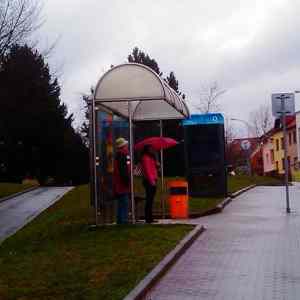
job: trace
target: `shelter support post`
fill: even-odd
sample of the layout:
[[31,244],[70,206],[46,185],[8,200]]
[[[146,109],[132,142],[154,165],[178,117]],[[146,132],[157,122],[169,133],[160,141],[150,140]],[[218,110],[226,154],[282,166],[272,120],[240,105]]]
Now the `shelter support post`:
[[91,108],[92,114],[91,112],[92,126],[92,139],[91,137],[92,146],[91,144],[92,150],[92,160],[93,180],[93,187],[92,185],[93,191],[94,202],[95,214],[95,224],[97,227],[98,223],[98,197],[97,178],[97,164],[100,162],[97,162],[96,139],[96,124],[95,99],[96,98],[92,97],[92,103]]
[[289,193],[289,165],[287,157],[287,138],[286,121],[286,117],[285,98],[283,97],[281,97],[281,101],[282,119],[283,129],[284,149],[284,166],[286,194],[286,212],[289,213],[291,212],[290,208]]
[[[164,188],[164,162],[163,149],[161,149],[160,152],[161,170],[161,203],[163,219],[165,219],[165,205]],[[160,122],[160,137],[163,137],[163,123],[161,119]]]
[[134,191],[134,178],[133,173],[134,157],[133,148],[134,144],[133,135],[132,113],[131,101],[128,101],[128,108],[129,126],[129,134],[130,150],[129,148],[130,156],[130,176],[131,194],[130,192],[131,198],[131,213],[132,223],[134,224],[136,220],[135,219],[135,210]]

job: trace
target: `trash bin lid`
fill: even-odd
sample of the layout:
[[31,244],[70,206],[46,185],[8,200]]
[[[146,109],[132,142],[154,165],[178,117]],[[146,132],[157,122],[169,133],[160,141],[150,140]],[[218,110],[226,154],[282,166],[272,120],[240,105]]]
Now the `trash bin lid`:
[[186,180],[182,179],[176,179],[172,180],[169,180],[168,183],[168,187],[171,188],[182,187],[186,187],[187,189],[188,185],[188,182]]

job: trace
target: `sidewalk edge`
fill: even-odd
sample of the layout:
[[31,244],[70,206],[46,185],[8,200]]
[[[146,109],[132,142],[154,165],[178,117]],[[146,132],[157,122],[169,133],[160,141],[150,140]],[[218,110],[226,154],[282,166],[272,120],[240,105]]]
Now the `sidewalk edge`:
[[13,198],[19,196],[28,192],[30,192],[36,189],[40,188],[40,186],[35,186],[30,188],[29,188],[25,190],[19,192],[5,197],[0,198],[0,203],[4,202]]
[[193,243],[205,229],[202,225],[198,225],[184,238],[183,238],[175,248],[161,260],[159,264],[139,283],[123,300],[139,300],[143,298],[149,291],[164,275],[171,267],[185,252]]
[[221,203],[216,206],[216,208],[220,211],[218,212],[222,212],[225,207],[231,202],[232,202],[232,198],[230,197],[226,197]]
[[234,199],[235,198],[241,194],[257,186],[258,185],[254,184],[249,186],[248,186],[237,191],[231,194],[230,193],[230,198]]

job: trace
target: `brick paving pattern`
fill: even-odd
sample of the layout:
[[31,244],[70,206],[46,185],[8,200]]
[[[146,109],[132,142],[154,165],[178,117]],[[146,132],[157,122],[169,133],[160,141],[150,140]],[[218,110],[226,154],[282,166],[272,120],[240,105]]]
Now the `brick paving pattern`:
[[206,226],[207,230],[179,260],[146,297],[147,300],[214,300],[270,300],[289,300],[300,300],[300,185],[296,185],[291,188],[291,206],[292,212],[289,216],[285,212],[285,196],[283,187],[258,187],[240,196],[235,200],[220,214],[198,219],[195,221]]

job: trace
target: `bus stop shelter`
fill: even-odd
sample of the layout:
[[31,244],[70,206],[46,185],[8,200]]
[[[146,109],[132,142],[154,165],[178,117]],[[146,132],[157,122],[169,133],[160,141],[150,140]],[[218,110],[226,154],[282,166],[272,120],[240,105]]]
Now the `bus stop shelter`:
[[[131,166],[131,218],[134,224],[136,220],[135,213],[134,180],[133,172],[134,164],[134,135],[133,124],[144,121],[160,121],[160,133],[162,136],[162,120],[184,119],[190,116],[188,107],[183,99],[161,78],[151,69],[144,65],[132,63],[125,63],[112,68],[103,75],[98,82],[91,99],[90,104],[90,131],[91,183],[91,200],[95,209],[95,221],[98,225],[98,216],[102,214],[99,205],[99,196],[101,192],[101,187],[99,184],[99,176],[103,159],[100,157],[98,149],[97,114],[101,110],[128,122],[129,136],[129,147]],[[163,152],[161,151],[161,169],[162,184],[163,186]]]

